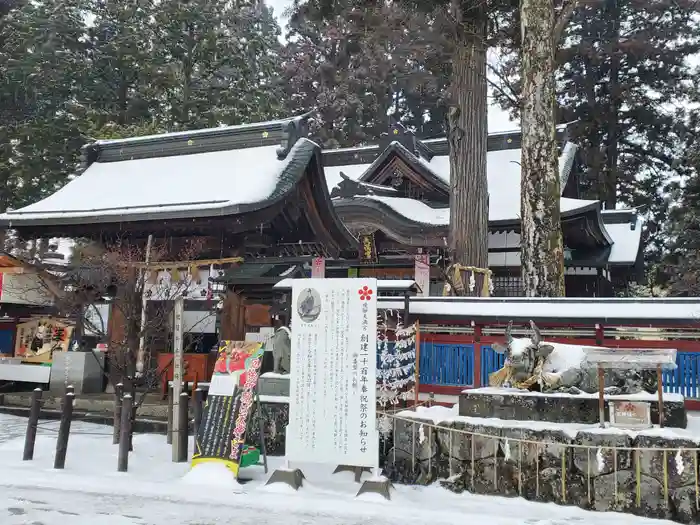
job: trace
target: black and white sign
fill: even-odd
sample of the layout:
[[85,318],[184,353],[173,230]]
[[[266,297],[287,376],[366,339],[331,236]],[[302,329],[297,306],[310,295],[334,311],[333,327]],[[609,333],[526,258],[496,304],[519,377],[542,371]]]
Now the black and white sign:
[[300,279],[294,281],[292,289],[292,317],[290,413],[286,447],[288,461],[323,463],[374,468],[378,466],[378,434],[376,426],[376,353],[377,279],[344,279]]

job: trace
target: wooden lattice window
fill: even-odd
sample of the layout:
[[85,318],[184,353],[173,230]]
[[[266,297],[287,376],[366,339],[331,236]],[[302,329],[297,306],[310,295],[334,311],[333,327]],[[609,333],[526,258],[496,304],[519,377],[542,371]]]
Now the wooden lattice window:
[[520,276],[493,276],[493,296],[498,297],[520,297],[524,296],[524,290],[522,280]]

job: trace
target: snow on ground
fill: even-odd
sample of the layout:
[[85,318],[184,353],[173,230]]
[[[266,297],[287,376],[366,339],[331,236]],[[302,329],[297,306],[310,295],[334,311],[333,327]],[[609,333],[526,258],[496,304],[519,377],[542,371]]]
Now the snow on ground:
[[[298,493],[282,485],[264,486],[267,477],[261,467],[251,467],[242,472],[243,483],[237,484],[224,469],[212,467],[188,475],[189,465],[171,463],[171,451],[162,435],[136,435],[128,473],[116,473],[117,446],[111,444],[111,428],[78,422],[73,425],[64,472],[52,469],[57,422],[42,422],[37,440],[34,461],[21,462],[26,419],[0,414],[0,524],[6,525],[213,525],[234,523],[238,525],[413,525],[461,525],[472,520],[493,525],[649,525],[665,522],[612,513],[592,513],[577,508],[529,502],[516,498],[505,498],[451,493],[439,487],[415,487],[397,486],[389,503],[371,496],[353,497],[359,487],[348,473],[332,476],[333,466],[291,465],[303,469],[307,480]],[[283,465],[281,458],[270,458],[270,469]]]
[[[458,406],[456,403],[453,407],[435,406],[428,407],[420,406],[415,410],[407,410],[396,412],[396,417],[400,419],[411,419],[415,417],[425,420],[431,420],[435,425],[457,421],[469,424],[500,428],[505,427],[526,429],[538,431],[549,430],[559,430],[571,438],[576,438],[579,432],[601,434],[625,434],[634,438],[640,435],[665,437],[669,439],[681,439],[688,440],[700,445],[700,413],[688,413],[688,423],[686,429],[666,427],[661,429],[657,424],[647,429],[635,430],[612,427],[606,422],[606,427],[602,428],[598,424],[570,423],[559,423],[536,420],[520,421],[495,418],[484,418],[458,415]],[[642,394],[634,394],[629,397],[618,396],[623,399],[634,399]],[[527,391],[526,395],[535,394]],[[489,390],[485,388],[480,390]]]

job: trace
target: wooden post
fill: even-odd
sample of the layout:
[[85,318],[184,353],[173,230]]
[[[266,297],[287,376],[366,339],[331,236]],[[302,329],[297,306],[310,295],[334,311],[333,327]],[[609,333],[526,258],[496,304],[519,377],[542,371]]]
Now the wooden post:
[[598,366],[598,379],[599,401],[599,414],[600,426],[603,427],[605,426],[605,412],[604,389],[604,370],[602,366]]
[[133,397],[129,394],[123,395],[123,404],[120,423],[120,434],[118,454],[118,472],[126,472],[128,468],[129,445],[131,430],[131,414],[133,402]]
[[174,442],[178,444],[172,448],[177,452],[176,462],[186,462],[188,455],[189,413],[188,415],[189,409],[188,405],[189,397],[187,392],[182,392],[180,395],[180,399],[178,405],[178,421],[177,423],[178,433]]
[[408,291],[406,291],[404,295],[404,326],[408,326],[410,315],[410,296]]
[[114,412],[113,413],[113,444],[118,444],[120,441],[120,423],[123,403],[122,399],[123,393],[124,388],[123,383],[118,383],[115,388]]
[[197,388],[194,393],[194,405],[193,409],[194,413],[194,427],[193,432],[195,439],[197,438],[203,415],[204,393],[201,388]]
[[415,343],[416,348],[415,379],[415,401],[414,403],[417,408],[419,402],[419,396],[420,374],[419,376],[420,368],[420,332],[419,321],[417,320],[415,324],[416,328]]
[[[184,301],[184,297],[178,297],[175,301],[173,315],[174,319],[173,326],[173,400],[173,433],[178,437],[180,433],[179,403],[183,399],[181,398],[184,366],[183,341],[183,329]],[[172,462],[180,462],[182,455],[179,449],[180,441],[176,436],[172,443]],[[188,454],[185,448],[185,456]]]
[[[151,257],[151,253],[153,242],[153,235],[149,233],[147,240],[145,259],[145,266],[140,275],[142,282],[141,306],[140,331],[139,344],[136,363],[136,371],[137,377],[143,373],[145,365],[144,360],[145,351],[146,331],[148,296],[145,292],[146,290],[146,281]],[[154,269],[153,271],[159,271]]]
[[659,423],[660,428],[664,428],[664,412],[663,389],[663,385],[662,368],[660,364],[657,364],[657,383],[658,401]]
[[172,385],[168,381],[168,390],[167,388],[168,396],[168,403],[167,432],[167,444],[172,445],[173,439],[173,416],[174,412],[173,391]]
[[66,393],[63,401],[63,405],[57,439],[56,450],[54,464],[55,469],[64,469],[69,437],[73,410],[74,394],[72,393]]
[[32,393],[32,398],[30,412],[28,421],[23,454],[23,461],[33,460],[33,457],[39,419],[41,410],[41,404],[42,392],[41,388],[36,388]]

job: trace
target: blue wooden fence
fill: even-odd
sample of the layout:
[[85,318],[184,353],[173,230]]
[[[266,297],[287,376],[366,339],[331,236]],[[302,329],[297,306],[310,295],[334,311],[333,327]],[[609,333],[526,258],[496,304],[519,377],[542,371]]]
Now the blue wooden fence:
[[[445,343],[425,341],[421,343],[420,354],[420,382],[424,385],[451,386],[470,386],[474,384],[474,344]],[[663,373],[664,392],[679,393],[690,399],[700,399],[700,352],[678,351],[677,356],[677,369],[669,371]],[[488,375],[502,367],[504,362],[504,356],[493,351],[490,346],[482,345],[480,350],[481,354],[480,375],[482,385],[488,385]]]
[[419,372],[421,384],[462,387],[474,385],[474,344],[457,344],[425,341],[421,342]]
[[664,371],[663,376],[664,392],[677,393],[681,394],[687,398],[696,399],[700,399],[700,352],[678,351],[676,359],[677,367],[675,370]]

